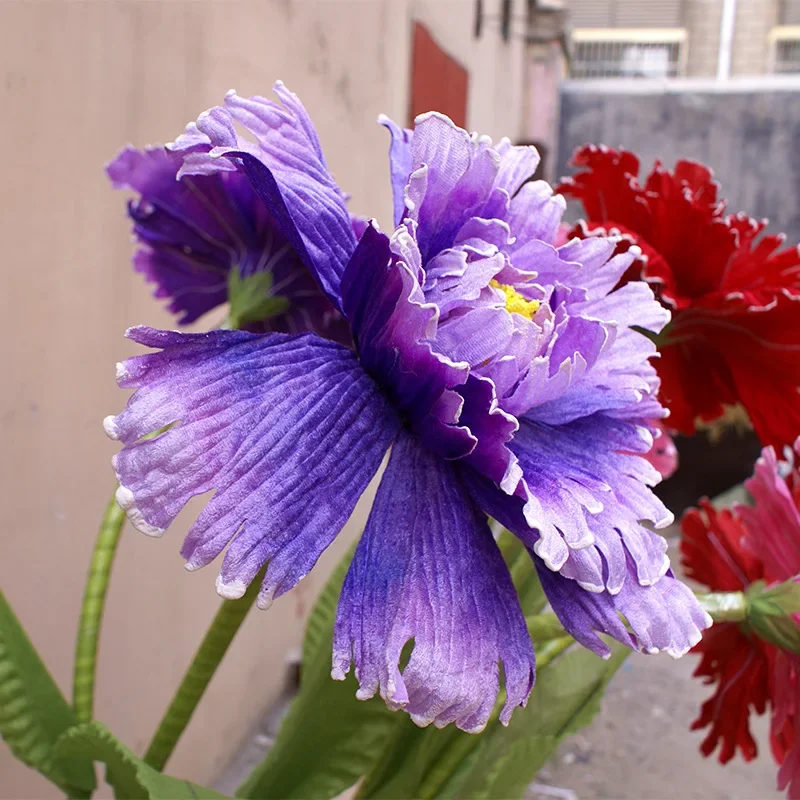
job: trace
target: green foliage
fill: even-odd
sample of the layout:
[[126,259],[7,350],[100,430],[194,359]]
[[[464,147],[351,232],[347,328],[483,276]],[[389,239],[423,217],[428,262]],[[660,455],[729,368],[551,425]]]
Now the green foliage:
[[273,283],[273,274],[269,271],[256,272],[244,278],[235,267],[229,274],[228,288],[229,306],[229,328],[239,329],[248,324],[261,321],[285,312],[289,307],[289,301],[283,296],[271,295]]
[[95,680],[99,639],[112,567],[126,516],[113,494],[104,516],[95,544],[85,588],[76,642],[73,681],[73,706],[78,722],[89,722],[93,717]]
[[528,707],[516,712],[508,728],[497,726],[483,736],[469,768],[460,772],[442,796],[476,799],[495,798],[502,800],[520,796],[547,760],[563,740],[591,722],[599,711],[601,700],[608,682],[627,657],[631,651],[622,645],[611,643],[612,656],[606,661],[586,649],[574,648],[540,670]]
[[144,756],[144,762],[160,771],[164,768],[190,721],[216,671],[226,654],[258,595],[264,573],[263,568],[251,583],[243,597],[233,600],[223,600],[193,659],[160,723]]
[[58,756],[65,764],[74,759],[91,758],[105,763],[107,780],[114,790],[115,797],[119,800],[219,800],[225,796],[205,787],[164,775],[146,764],[117,739],[99,722],[81,723],[64,733],[58,742],[55,749]]
[[0,736],[18,759],[38,771],[73,797],[88,797],[96,785],[93,766],[90,758],[79,758],[61,763],[54,756],[54,746],[59,737],[77,721],[73,711],[54,682],[2,593],[0,591]]
[[333,626],[339,594],[352,556],[352,551],[338,566],[316,603],[309,619],[304,646],[301,688],[281,726],[276,742],[263,761],[236,792],[239,797],[315,800],[334,797],[358,781],[377,759],[393,726],[403,721],[403,715],[389,711],[379,696],[363,702],[355,699],[357,684],[351,674],[345,682],[333,681],[330,676]]

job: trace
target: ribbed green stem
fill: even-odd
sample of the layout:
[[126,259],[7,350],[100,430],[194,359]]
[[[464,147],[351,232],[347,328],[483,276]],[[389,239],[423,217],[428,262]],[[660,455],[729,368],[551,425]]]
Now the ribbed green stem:
[[93,717],[94,693],[98,644],[111,570],[125,518],[125,513],[118,505],[113,496],[107,507],[96,541],[85,588],[76,643],[73,683],[73,705],[79,723],[91,721]]
[[187,726],[205,691],[257,596],[263,575],[263,570],[250,585],[245,595],[240,599],[223,601],[192,662],[161,721],[144,757],[145,762],[159,771],[163,769]]

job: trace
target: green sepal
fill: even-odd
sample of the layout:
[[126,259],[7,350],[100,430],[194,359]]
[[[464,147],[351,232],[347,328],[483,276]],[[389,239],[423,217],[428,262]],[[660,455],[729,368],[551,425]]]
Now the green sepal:
[[60,736],[77,723],[76,716],[52,678],[5,598],[0,591],[0,737],[9,747],[16,758],[38,771],[72,797],[89,797],[97,785],[91,758],[81,758],[61,763],[55,758],[54,747]]
[[755,582],[747,589],[747,624],[758,637],[786,651],[800,655],[800,626],[792,615],[800,614],[800,584],[792,580],[767,588],[764,581]]
[[113,787],[115,798],[121,800],[224,800],[225,796],[208,788],[187,781],[162,774],[146,764],[124,745],[101,722],[82,723],[64,733],[55,746],[56,756],[65,763],[75,759],[91,758],[106,764],[106,780]]
[[286,312],[291,304],[286,297],[271,294],[274,279],[272,271],[260,271],[244,277],[235,266],[229,273],[228,285],[229,315],[228,328],[239,329],[248,324],[260,322]]
[[237,797],[316,800],[334,797],[357,782],[372,766],[383,750],[385,741],[394,726],[403,721],[404,714],[391,712],[379,696],[363,702],[356,699],[357,683],[351,673],[343,683],[330,678],[332,655],[332,633],[338,599],[353,553],[352,549],[339,564],[316,602],[309,619],[304,643],[300,690],[280,728],[277,738],[264,760],[237,790]]

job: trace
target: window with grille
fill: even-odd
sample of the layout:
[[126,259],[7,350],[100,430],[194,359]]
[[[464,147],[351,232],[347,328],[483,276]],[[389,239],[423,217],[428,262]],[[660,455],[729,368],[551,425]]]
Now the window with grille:
[[779,74],[800,74],[800,26],[785,25],[771,29],[769,36],[770,62],[771,72]]
[[597,79],[623,77],[630,78],[668,78],[681,76],[684,72],[686,49],[686,33],[684,29],[577,29],[572,31],[572,50],[571,77],[579,79]]

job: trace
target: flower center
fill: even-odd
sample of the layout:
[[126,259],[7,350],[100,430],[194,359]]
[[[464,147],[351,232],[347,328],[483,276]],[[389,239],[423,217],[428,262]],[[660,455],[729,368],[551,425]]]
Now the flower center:
[[490,286],[503,292],[505,296],[505,305],[508,312],[518,314],[530,320],[532,320],[534,314],[538,311],[541,303],[537,300],[528,300],[511,286],[506,284],[502,284],[493,279],[490,282]]

